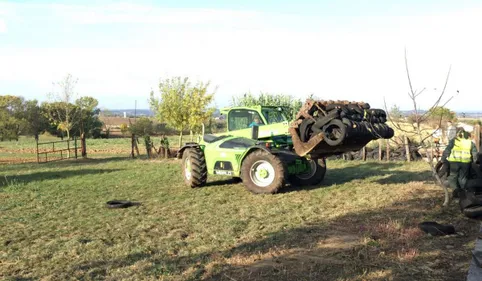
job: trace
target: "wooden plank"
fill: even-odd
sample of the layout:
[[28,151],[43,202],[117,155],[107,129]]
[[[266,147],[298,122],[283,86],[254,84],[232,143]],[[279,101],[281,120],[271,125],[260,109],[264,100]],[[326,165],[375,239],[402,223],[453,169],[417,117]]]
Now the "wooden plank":
[[404,140],[405,148],[406,152],[407,162],[410,162],[411,161],[411,157],[409,145],[409,140],[407,136],[405,134],[404,136]]
[[390,161],[390,146],[389,141],[390,140],[386,139],[386,160],[387,162]]
[[378,140],[379,150],[379,156],[378,158],[380,158],[377,160],[382,161],[382,140],[380,139]]

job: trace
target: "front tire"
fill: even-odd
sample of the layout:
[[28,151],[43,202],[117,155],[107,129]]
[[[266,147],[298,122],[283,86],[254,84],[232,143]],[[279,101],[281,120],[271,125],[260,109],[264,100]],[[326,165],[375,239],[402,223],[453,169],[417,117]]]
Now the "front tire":
[[204,185],[207,181],[207,168],[204,153],[200,148],[189,148],[184,151],[182,161],[182,167],[184,182],[192,188],[200,187]]
[[302,174],[294,175],[290,177],[290,181],[293,185],[302,186],[309,186],[319,184],[324,179],[326,172],[326,160],[323,158],[319,158],[321,159],[308,160],[310,167],[310,171]]
[[258,150],[248,155],[242,163],[241,172],[243,183],[247,189],[253,193],[260,194],[273,194],[278,192],[278,190],[284,186],[286,177],[284,165],[277,156],[262,150]]

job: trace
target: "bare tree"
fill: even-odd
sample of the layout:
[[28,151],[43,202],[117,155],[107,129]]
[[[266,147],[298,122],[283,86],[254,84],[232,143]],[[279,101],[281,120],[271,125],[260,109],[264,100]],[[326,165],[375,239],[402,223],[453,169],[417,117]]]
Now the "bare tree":
[[64,79],[59,82],[53,83],[54,88],[58,87],[60,90],[49,93],[48,97],[51,102],[55,104],[50,111],[49,118],[58,126],[58,130],[59,129],[66,132],[68,140],[70,137],[70,131],[77,122],[79,122],[80,112],[74,104],[77,99],[78,95],[75,91],[75,87],[77,83],[78,79],[74,78],[70,73]]
[[[422,151],[424,150],[436,184],[443,188],[445,195],[443,206],[446,207],[450,204],[450,198],[448,188],[445,186],[437,172],[436,168],[433,162],[433,154],[429,151],[433,151],[433,143],[426,140],[433,136],[434,132],[430,132],[424,137],[422,124],[426,122],[430,116],[430,113],[437,107],[444,106],[453,99],[454,95],[446,97],[446,88],[449,80],[451,69],[451,65],[449,68],[445,80],[443,89],[429,109],[423,112],[419,107],[417,99],[425,90],[425,88],[418,90],[414,89],[413,87],[409,69],[406,48],[405,51],[405,65],[409,86],[409,90],[408,95],[412,103],[414,111],[413,122],[414,130],[408,130],[402,127],[401,124],[392,117],[387,109],[386,102],[384,98],[385,110],[391,123],[400,131],[408,135],[411,135],[418,138]],[[442,117],[441,115],[438,121],[437,129],[441,129]]]

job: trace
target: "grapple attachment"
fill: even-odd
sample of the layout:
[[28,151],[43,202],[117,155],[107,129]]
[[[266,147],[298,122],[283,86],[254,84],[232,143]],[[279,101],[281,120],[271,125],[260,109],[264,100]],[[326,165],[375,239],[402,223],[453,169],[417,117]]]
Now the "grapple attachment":
[[308,99],[297,114],[296,118],[290,125],[289,132],[292,138],[294,149],[299,156],[309,155],[317,158],[340,154],[346,152],[359,150],[365,146],[370,141],[382,138],[389,139],[394,136],[394,130],[385,124],[387,120],[387,116],[385,111],[380,109],[371,109],[368,103],[359,102],[314,100]]

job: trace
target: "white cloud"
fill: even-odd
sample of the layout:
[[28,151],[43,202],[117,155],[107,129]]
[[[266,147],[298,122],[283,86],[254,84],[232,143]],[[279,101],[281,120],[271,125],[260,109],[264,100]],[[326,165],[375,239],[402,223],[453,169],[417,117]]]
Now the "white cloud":
[[7,32],[7,26],[4,20],[2,19],[0,19],[0,33],[4,33]]

